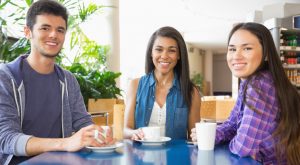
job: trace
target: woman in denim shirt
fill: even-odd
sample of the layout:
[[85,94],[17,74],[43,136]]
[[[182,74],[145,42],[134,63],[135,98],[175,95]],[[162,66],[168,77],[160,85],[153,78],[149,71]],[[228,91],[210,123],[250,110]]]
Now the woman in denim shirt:
[[145,70],[146,74],[140,78],[131,81],[127,93],[126,101],[124,137],[134,140],[143,139],[144,135],[140,128],[147,126],[159,126],[161,129],[161,136],[171,137],[173,139],[187,139],[189,130],[194,127],[195,123],[200,121],[200,95],[198,90],[192,83],[189,77],[189,69],[187,48],[186,47],[185,42],[180,33],[175,29],[171,27],[162,27],[155,32],[151,37],[147,48]]

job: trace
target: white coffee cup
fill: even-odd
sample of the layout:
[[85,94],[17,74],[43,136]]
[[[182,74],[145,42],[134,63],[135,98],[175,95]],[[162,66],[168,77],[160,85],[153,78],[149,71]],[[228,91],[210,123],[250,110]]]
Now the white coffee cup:
[[112,134],[113,132],[112,127],[108,126],[101,126],[101,127],[103,131],[101,131],[95,130],[94,133],[94,138],[100,143],[105,143],[103,141],[99,139],[99,134],[105,138],[106,138],[109,130],[110,130]]
[[216,129],[216,123],[211,123],[199,122],[201,123],[196,123],[196,128],[197,140],[198,150],[213,150],[214,148],[215,143]]
[[161,136],[160,133],[160,127],[156,126],[153,126],[149,127],[143,127],[141,128],[144,134],[144,140],[159,140]]

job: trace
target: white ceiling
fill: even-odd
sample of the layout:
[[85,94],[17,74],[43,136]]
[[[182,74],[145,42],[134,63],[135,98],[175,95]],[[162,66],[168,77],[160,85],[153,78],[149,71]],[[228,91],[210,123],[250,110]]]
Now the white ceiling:
[[253,15],[254,11],[263,9],[263,6],[286,2],[291,3],[300,3],[300,0],[151,0],[147,1],[135,0],[130,0],[140,9],[135,9],[137,13],[142,13],[142,17],[146,20],[152,22],[147,26],[163,25],[167,25],[176,27],[183,34],[186,41],[196,47],[207,49],[222,50],[226,49],[227,36],[234,23],[247,21],[247,17]]
[[216,49],[220,48],[224,48],[226,45],[228,33],[229,33],[231,29],[233,24],[239,22],[249,21],[249,17],[253,16],[256,10],[262,11],[264,6],[279,3],[300,3],[300,0],[227,0],[223,1],[219,0],[181,0],[185,5],[184,10],[188,11],[194,17],[195,21],[189,21],[183,28],[182,26],[186,41],[194,44],[195,46],[200,47]]

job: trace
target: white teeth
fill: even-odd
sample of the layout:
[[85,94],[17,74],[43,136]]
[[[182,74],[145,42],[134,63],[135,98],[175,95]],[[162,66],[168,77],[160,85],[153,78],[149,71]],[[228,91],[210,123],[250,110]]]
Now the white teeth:
[[233,66],[244,66],[246,64],[233,64]]
[[57,43],[51,42],[46,42],[46,44],[50,45],[54,45],[52,46],[57,45]]

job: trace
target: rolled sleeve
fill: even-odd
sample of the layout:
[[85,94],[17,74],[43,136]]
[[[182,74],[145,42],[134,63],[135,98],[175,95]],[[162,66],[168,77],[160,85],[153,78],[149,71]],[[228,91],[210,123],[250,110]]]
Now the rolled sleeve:
[[19,136],[15,144],[15,148],[14,153],[15,156],[28,156],[26,152],[26,147],[28,140],[33,136],[27,135],[23,135]]

